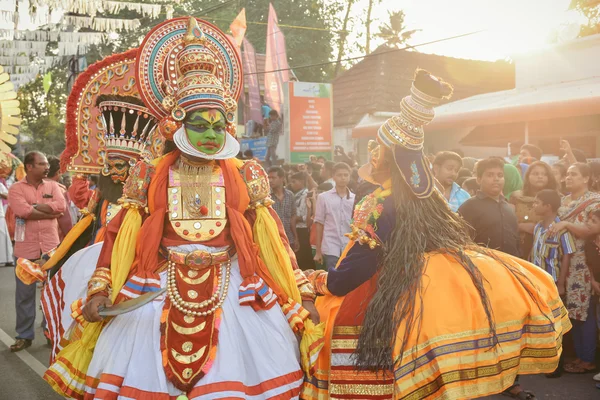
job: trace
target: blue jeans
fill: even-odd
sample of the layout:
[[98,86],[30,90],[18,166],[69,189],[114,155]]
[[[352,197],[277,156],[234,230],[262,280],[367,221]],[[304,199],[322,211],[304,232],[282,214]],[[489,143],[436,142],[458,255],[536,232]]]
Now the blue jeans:
[[323,255],[324,262],[326,269],[333,268],[335,268],[340,257],[339,256],[329,255]]
[[595,359],[597,332],[596,308],[598,301],[598,297],[593,296],[590,300],[590,304],[588,310],[588,316],[586,321],[571,320],[573,326],[572,335],[577,358],[585,362],[594,363]]

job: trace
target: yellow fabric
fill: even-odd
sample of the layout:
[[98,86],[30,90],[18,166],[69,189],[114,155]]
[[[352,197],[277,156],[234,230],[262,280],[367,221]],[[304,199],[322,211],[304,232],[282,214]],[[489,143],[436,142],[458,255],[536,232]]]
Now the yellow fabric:
[[304,330],[300,344],[301,366],[307,377],[311,377],[314,373],[319,353],[323,348],[325,343],[324,338],[326,324],[323,322],[315,325],[311,319],[306,319],[304,323]]
[[137,208],[133,207],[128,209],[125,217],[116,238],[111,256],[111,279],[112,293],[111,300],[114,302],[122,287],[125,284],[135,257],[136,243],[137,239],[142,223],[142,218],[141,214]]
[[83,217],[67,234],[50,259],[43,265],[42,270],[46,271],[54,267],[67,253],[70,250],[74,243],[90,225],[93,221],[93,216],[89,214]]
[[264,262],[268,269],[270,274],[274,280],[288,296],[301,305],[301,296],[296,281],[290,259],[280,237],[277,225],[275,221],[266,207],[260,207],[256,209],[256,220],[254,224],[253,231],[255,241],[259,248],[259,255]]
[[[76,388],[84,382],[80,377],[85,376],[92,358],[96,343],[103,327],[104,322],[88,323],[84,329],[80,340],[73,341],[62,350],[58,355],[56,360],[45,373],[44,378],[56,392],[65,397],[72,398],[72,393],[65,393],[65,387],[70,391],[76,392],[81,396],[85,395],[82,390]],[[68,374],[70,381],[66,379],[61,366],[68,366]]]

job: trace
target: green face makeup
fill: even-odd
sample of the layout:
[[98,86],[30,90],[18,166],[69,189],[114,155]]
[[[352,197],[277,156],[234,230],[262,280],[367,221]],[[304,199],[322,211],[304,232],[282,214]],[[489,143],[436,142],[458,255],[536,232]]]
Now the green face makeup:
[[199,110],[190,114],[185,122],[185,128],[187,136],[191,144],[199,151],[209,155],[215,154],[223,148],[226,136],[226,120],[224,116],[220,111],[214,110]]

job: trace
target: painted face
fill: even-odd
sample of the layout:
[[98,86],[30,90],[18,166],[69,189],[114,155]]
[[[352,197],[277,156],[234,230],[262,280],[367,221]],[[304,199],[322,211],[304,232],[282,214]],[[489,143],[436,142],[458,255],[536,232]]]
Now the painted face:
[[105,176],[110,176],[114,183],[124,183],[127,179],[131,165],[130,160],[124,157],[120,156],[110,155],[110,153],[107,157],[106,163],[102,173]]
[[185,123],[186,134],[192,146],[201,152],[210,155],[215,154],[223,148],[226,136],[226,120],[223,114],[217,110],[198,110],[189,115]]

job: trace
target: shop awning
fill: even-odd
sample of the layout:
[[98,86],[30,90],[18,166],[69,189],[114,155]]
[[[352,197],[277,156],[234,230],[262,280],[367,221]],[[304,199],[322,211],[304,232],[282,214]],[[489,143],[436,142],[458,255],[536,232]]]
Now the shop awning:
[[[474,96],[444,105],[436,108],[436,119],[425,129],[430,132],[458,128],[498,125],[540,120],[589,115],[600,113],[600,76],[581,80],[559,83],[540,87],[520,88]],[[372,118],[366,123],[357,125],[353,130],[353,137],[373,137],[386,118]]]

